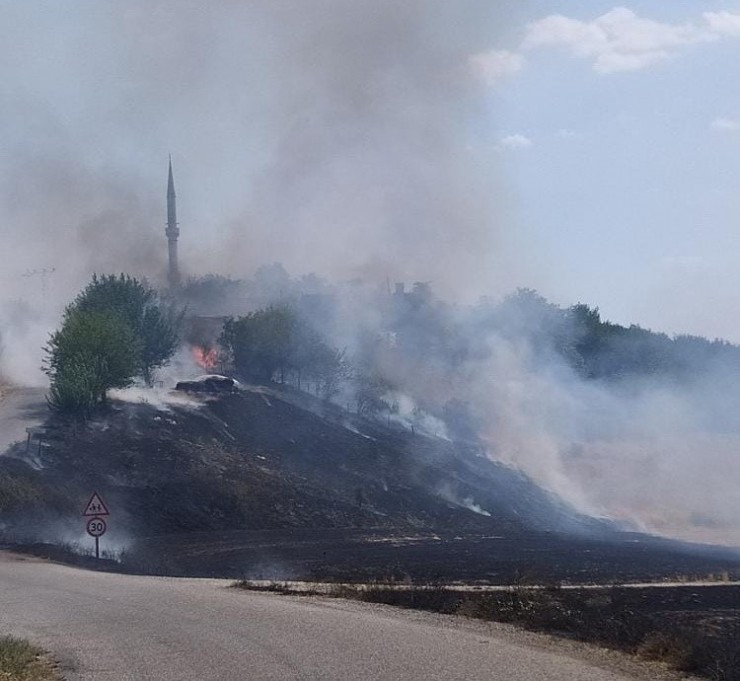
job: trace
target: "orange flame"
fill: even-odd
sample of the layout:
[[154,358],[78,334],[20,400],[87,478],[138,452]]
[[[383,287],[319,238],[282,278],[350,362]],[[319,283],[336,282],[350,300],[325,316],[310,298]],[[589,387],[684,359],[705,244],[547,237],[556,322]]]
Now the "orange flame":
[[192,346],[192,355],[195,362],[202,368],[210,372],[217,368],[218,362],[218,352],[216,348],[199,346]]

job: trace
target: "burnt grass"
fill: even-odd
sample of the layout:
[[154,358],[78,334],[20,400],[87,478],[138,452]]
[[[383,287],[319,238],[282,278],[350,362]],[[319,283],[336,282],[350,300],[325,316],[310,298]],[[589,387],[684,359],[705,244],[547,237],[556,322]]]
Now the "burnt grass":
[[[0,543],[35,546],[36,553],[70,555],[60,544],[79,552],[91,548],[80,513],[93,489],[102,494],[112,512],[102,546],[119,569],[147,574],[353,581],[388,578],[508,584],[524,571],[540,579],[582,583],[607,583],[725,572],[740,577],[738,552],[685,544],[623,531],[608,522],[584,517],[516,471],[487,459],[476,444],[447,441],[360,417],[295,391],[263,387],[204,401],[199,408],[171,406],[167,410],[149,405],[117,402],[83,428],[49,419],[43,446],[26,456],[24,444],[17,445],[14,456],[0,457]],[[482,515],[465,507],[466,499],[491,515]]]
[[[26,455],[23,443],[0,459],[0,544],[92,569],[144,574],[355,583],[398,581],[412,583],[521,584],[523,574],[533,583],[604,584],[718,575],[740,579],[738,551],[682,543],[625,531],[607,522],[583,517],[520,473],[487,459],[475,443],[455,443],[359,417],[296,392],[272,388],[254,389],[205,401],[199,408],[115,402],[83,428],[50,418],[43,444]],[[700,591],[695,608],[685,590],[598,591],[542,590],[461,594],[444,588],[400,591],[355,589],[358,598],[497,619],[594,640],[663,657],[688,636],[691,650],[718,649],[737,627],[736,590]],[[111,511],[99,561],[89,556],[93,544],[85,535],[81,511],[94,489],[104,497]],[[685,668],[710,669],[707,659],[692,651]],[[491,515],[477,513],[465,506],[478,506]],[[710,592],[717,601],[705,607]]]
[[[83,428],[50,418],[42,446],[27,453],[22,443],[0,461],[0,545],[88,568],[140,574],[334,582],[338,594],[397,605],[499,620],[633,650],[721,679],[738,679],[733,656],[738,650],[738,590],[731,586],[622,589],[609,584],[720,576],[740,580],[740,556],[736,550],[688,544],[630,532],[605,521],[584,517],[516,471],[487,459],[475,443],[455,443],[360,417],[297,392],[263,387],[204,401],[198,408],[115,402]],[[101,494],[111,510],[100,561],[91,557],[81,512],[93,489]],[[450,583],[516,585],[506,592],[454,591],[442,585]],[[359,584],[389,582],[441,585],[403,590],[385,587],[362,588]],[[525,588],[529,584],[602,584],[601,589]],[[490,515],[475,513],[469,506],[481,507]]]

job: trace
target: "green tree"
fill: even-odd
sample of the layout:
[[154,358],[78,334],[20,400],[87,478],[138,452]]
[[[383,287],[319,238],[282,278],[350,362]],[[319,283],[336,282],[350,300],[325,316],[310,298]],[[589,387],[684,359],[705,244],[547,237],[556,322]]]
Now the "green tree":
[[266,307],[241,318],[226,320],[220,340],[221,344],[229,352],[237,374],[259,382],[269,382],[276,378],[282,383],[292,377],[300,388],[303,381],[314,383],[317,393],[327,400],[335,395],[347,370],[345,353],[328,345],[321,335],[299,318],[289,305]]
[[284,381],[285,374],[291,367],[291,359],[294,354],[297,320],[291,308],[287,306],[270,306],[237,319],[228,319],[225,323],[220,342],[230,353],[235,369],[240,375],[261,382],[270,382],[277,372]]
[[95,387],[97,382],[93,365],[82,360],[74,358],[69,361],[62,370],[53,373],[49,394],[47,400],[51,408],[59,412],[74,415],[84,420],[90,415],[98,401]]
[[137,353],[136,372],[148,386],[152,384],[153,373],[155,369],[166,365],[176,350],[179,340],[179,332],[183,314],[172,305],[162,302],[156,291],[144,281],[140,281],[126,274],[98,276],[94,274],[90,283],[77,297],[65,313],[65,317],[76,311],[110,313],[118,316],[130,329],[136,340]]
[[94,275],[87,286],[64,311],[62,327],[52,335],[45,349],[46,355],[43,368],[52,380],[48,403],[57,410],[86,417],[98,403],[106,401],[108,389],[129,386],[137,375],[151,386],[154,369],[165,365],[176,350],[182,316],[173,305],[163,303],[154,289],[147,284],[125,274],[101,276]]
[[328,400],[335,396],[340,390],[341,382],[350,377],[350,371],[345,351],[330,346],[316,333],[309,329],[307,333],[303,334],[293,363],[298,372],[299,378],[304,378],[316,385],[316,394]]
[[106,401],[107,391],[112,388],[121,388],[130,385],[136,372],[139,352],[138,342],[130,328],[118,315],[108,312],[98,312],[69,309],[65,314],[63,327],[52,335],[45,349],[47,356],[43,368],[51,380],[49,401],[52,408],[86,417],[97,403]]

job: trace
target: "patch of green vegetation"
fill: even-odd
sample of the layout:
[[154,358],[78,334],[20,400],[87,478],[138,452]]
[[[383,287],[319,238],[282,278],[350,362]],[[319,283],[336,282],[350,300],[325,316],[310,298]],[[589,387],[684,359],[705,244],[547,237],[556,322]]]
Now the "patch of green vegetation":
[[123,275],[93,276],[92,281],[64,311],[62,326],[50,338],[45,349],[46,353],[43,368],[51,380],[49,404],[56,411],[83,420],[89,417],[97,406],[106,402],[109,389],[128,387],[138,376],[151,387],[154,370],[167,364],[177,348],[183,313],[161,298],[146,282]]
[[339,392],[340,382],[350,376],[348,363],[344,352],[330,346],[320,334],[298,316],[294,309],[288,305],[265,307],[240,318],[226,320],[219,342],[227,351],[239,375],[260,382],[268,383],[275,379],[282,383],[292,379],[297,385],[313,383],[318,394],[328,400]]
[[58,678],[52,666],[44,657],[44,652],[26,641],[11,637],[0,637],[0,681],[50,681]]

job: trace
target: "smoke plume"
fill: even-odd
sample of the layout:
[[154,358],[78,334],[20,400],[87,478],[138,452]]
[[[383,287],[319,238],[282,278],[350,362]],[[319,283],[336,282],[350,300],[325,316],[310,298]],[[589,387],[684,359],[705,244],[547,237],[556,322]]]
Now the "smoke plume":
[[185,275],[213,272],[243,276],[264,263],[280,260],[294,272],[318,271],[336,278],[372,277],[431,280],[449,292],[472,295],[494,284],[508,286],[505,263],[510,261],[504,236],[508,200],[497,166],[475,149],[476,123],[484,113],[483,83],[470,70],[469,57],[495,41],[504,26],[499,12],[483,0],[412,0],[402,3],[391,0],[271,0],[165,3],[136,0],[124,4],[81,1],[53,8],[44,3],[3,3],[0,33],[4,156],[0,164],[0,236],[4,245],[0,314],[7,321],[9,301],[33,299],[34,313],[43,317],[44,333],[30,333],[27,344],[6,340],[6,372],[17,378],[39,363],[38,356],[18,358],[16,348],[33,355],[70,297],[93,272],[126,271],[160,283],[165,265],[164,200],[167,153],[173,154],[181,224],[181,254]]
[[[449,301],[472,301],[480,294],[499,295],[531,280],[526,262],[538,262],[537,251],[518,249],[510,194],[495,155],[478,144],[482,121],[492,114],[483,90],[491,86],[472,71],[470,58],[501,42],[507,29],[499,4],[486,0],[218,0],[44,3],[0,1],[0,139],[6,152],[0,158],[0,236],[4,255],[0,278],[0,371],[5,380],[43,385],[41,347],[65,306],[93,272],[125,272],[162,284],[166,257],[164,230],[167,155],[172,152],[181,224],[180,251],[184,275],[212,273],[239,278],[251,276],[261,265],[281,260],[293,274],[319,273],[336,281],[429,281]],[[523,338],[486,334],[451,305],[443,313],[450,324],[464,327],[472,352],[452,370],[423,371],[412,361],[392,368],[402,422],[423,397],[433,432],[444,405],[455,399],[470,402],[489,455],[516,465],[585,511],[626,518],[651,530],[680,533],[716,527],[724,540],[740,520],[740,505],[732,483],[738,478],[738,422],[726,405],[739,397],[722,366],[688,386],[656,381],[626,388],[588,382],[555,356],[537,354]],[[339,299],[340,315],[331,335],[337,346],[355,350],[362,331],[382,331],[373,298],[359,289]]]

